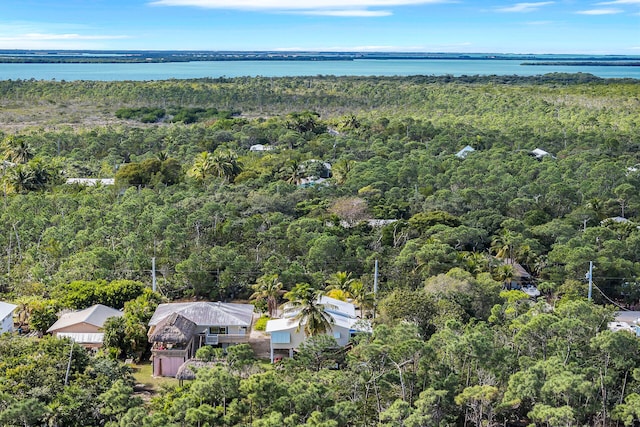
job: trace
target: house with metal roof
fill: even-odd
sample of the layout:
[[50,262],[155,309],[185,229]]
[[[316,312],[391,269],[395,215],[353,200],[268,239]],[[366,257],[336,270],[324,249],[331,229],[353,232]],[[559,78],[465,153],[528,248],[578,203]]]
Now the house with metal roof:
[[46,332],[58,337],[67,337],[79,344],[89,348],[97,348],[102,346],[104,338],[103,327],[107,319],[114,317],[121,317],[125,314],[121,311],[101,304],[97,304],[83,310],[75,311],[64,313],[58,319]]
[[17,305],[1,301],[0,302],[0,333],[13,332],[14,330],[13,313],[17,307]]
[[254,305],[244,303],[202,302],[185,302],[160,304],[149,322],[149,340],[153,343],[152,352],[153,376],[175,376],[180,366],[190,358],[194,357],[197,350],[204,345],[210,345],[225,348],[234,344],[248,343],[253,319]]
[[183,302],[160,304],[149,322],[151,330],[163,319],[174,313],[180,314],[197,325],[195,334],[198,339],[197,346],[205,345],[218,345],[225,347],[230,344],[247,343],[249,338],[253,317],[254,307],[250,304],[246,304],[215,302]]
[[[325,296],[320,296],[318,302],[331,319],[331,324],[327,334],[333,337],[338,345],[342,347],[346,346],[355,334],[361,332],[371,332],[371,326],[368,321],[357,318],[354,304]],[[270,359],[273,364],[277,353],[293,357],[294,352],[307,339],[301,320],[296,318],[297,311],[285,312],[284,318],[268,320],[265,331],[270,335]]]

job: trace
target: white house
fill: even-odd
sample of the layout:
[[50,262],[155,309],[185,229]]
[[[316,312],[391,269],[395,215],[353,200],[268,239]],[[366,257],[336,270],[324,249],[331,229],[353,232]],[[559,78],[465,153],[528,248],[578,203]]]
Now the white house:
[[[323,295],[319,300],[319,304],[323,306],[325,312],[331,317],[332,321],[330,329],[327,334],[334,337],[338,345],[343,346],[347,345],[351,337],[358,332],[371,332],[371,327],[368,321],[357,318],[354,304],[334,299]],[[276,352],[288,354],[287,355],[292,358],[294,352],[305,340],[304,326],[300,324],[300,320],[295,319],[297,312],[285,313],[285,317],[280,319],[275,319],[267,321],[266,331],[270,336],[270,359],[273,364]]]
[[463,159],[470,153],[475,151],[476,150],[472,147],[468,145],[463,148],[457,153],[456,152],[456,157]]
[[115,185],[115,178],[67,178],[66,184],[77,184],[86,186],[107,185]]
[[532,155],[537,159],[542,159],[543,157],[550,156],[550,157],[555,159],[555,156],[554,156],[550,153],[542,149],[538,148],[535,149],[530,152],[531,156]]
[[14,330],[13,313],[17,307],[16,305],[5,302],[0,301],[0,333],[9,332],[13,332]]
[[260,144],[251,145],[249,150],[252,152],[257,152],[270,151],[274,148],[272,146]]

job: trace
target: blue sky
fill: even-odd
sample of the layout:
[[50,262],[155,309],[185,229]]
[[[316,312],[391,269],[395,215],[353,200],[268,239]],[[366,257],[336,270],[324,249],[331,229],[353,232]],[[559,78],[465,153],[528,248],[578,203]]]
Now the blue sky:
[[519,2],[495,0],[229,0],[0,0],[0,49],[221,50],[283,50],[465,52],[527,53],[640,54],[640,0],[579,1],[567,0]]

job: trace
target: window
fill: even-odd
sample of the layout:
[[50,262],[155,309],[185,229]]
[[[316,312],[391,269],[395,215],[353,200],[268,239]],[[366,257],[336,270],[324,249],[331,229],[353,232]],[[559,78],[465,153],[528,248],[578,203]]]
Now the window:
[[289,344],[290,342],[290,333],[288,332],[271,332],[271,342],[275,344]]
[[227,333],[227,327],[225,326],[213,326],[209,327],[209,334],[212,335],[226,335]]
[[340,339],[341,337],[341,336],[340,332],[335,332],[334,331],[333,336],[336,339]]

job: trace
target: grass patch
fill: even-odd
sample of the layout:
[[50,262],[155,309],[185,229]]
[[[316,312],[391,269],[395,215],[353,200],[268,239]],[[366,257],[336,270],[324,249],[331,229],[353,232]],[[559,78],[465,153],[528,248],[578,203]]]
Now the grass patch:
[[152,366],[150,362],[145,363],[135,364],[131,365],[136,383],[144,384],[146,388],[154,392],[158,392],[163,385],[178,386],[179,384],[177,379],[169,377],[152,377]]

